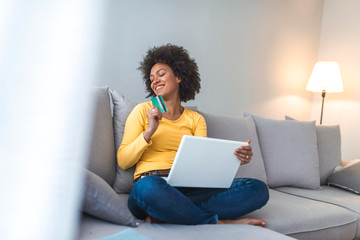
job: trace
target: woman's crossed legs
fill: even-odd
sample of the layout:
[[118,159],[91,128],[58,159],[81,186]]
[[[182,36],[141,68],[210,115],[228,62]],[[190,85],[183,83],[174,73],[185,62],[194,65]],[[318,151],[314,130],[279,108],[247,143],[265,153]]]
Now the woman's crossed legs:
[[145,219],[150,216],[163,222],[168,223],[192,225],[199,224],[214,224],[219,223],[248,224],[265,226],[265,221],[261,219],[238,219],[242,216],[255,210],[260,208],[266,204],[269,198],[268,188],[266,184],[256,179],[246,178],[236,178],[229,189],[205,188],[175,188],[171,186],[163,179],[157,176],[150,176],[139,180],[135,185],[129,197],[128,205],[131,212],[139,219]]

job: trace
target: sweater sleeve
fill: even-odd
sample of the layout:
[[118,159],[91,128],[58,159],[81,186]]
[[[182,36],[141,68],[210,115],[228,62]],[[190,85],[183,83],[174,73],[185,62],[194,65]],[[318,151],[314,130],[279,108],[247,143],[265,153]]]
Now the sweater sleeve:
[[207,137],[207,127],[206,122],[203,116],[199,114],[196,115],[198,115],[197,118],[194,131],[194,136],[205,137]]
[[117,160],[118,164],[121,168],[125,170],[133,166],[138,162],[141,157],[143,153],[152,143],[151,140],[148,144],[142,135],[145,129],[146,120],[145,109],[141,105],[137,105],[130,114],[126,122],[125,126],[123,139],[121,144],[117,152]]

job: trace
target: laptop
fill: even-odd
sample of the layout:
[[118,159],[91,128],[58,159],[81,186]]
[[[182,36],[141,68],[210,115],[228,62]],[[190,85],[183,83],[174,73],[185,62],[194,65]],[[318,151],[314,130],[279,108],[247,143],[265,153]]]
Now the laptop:
[[171,186],[178,187],[190,187],[213,188],[229,188],[241,163],[234,154],[234,150],[238,147],[248,145],[248,143],[244,142],[202,137],[184,135],[180,144],[171,169],[166,180]]

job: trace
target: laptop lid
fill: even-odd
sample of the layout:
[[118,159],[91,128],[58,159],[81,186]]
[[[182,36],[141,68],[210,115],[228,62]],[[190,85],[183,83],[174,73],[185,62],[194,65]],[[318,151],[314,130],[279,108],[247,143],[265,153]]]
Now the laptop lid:
[[180,144],[167,180],[167,181],[171,186],[180,187],[193,187],[216,188],[229,188],[241,163],[234,154],[234,150],[238,147],[248,145],[248,143],[244,142],[202,137],[184,135]]

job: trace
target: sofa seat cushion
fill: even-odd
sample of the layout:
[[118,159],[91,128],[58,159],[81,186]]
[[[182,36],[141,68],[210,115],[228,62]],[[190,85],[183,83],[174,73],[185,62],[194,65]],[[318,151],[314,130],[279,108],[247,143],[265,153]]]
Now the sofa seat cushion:
[[324,239],[328,240],[349,239],[353,239],[355,235],[357,225],[355,216],[351,213],[343,208],[333,205],[300,197],[270,189],[270,199],[266,206],[245,216],[245,217],[262,218],[267,222],[267,228],[299,239]]
[[[261,239],[274,240],[289,240],[293,238],[281,234],[265,228],[247,225],[228,225],[224,224],[218,225],[199,225],[191,226],[167,224],[155,224],[145,223],[136,228],[130,228],[133,230],[141,235],[153,240],[170,240],[198,239],[217,240],[221,239],[232,240],[238,239],[247,240]],[[99,220],[87,215],[84,215],[80,224],[79,229],[78,239],[83,240],[101,239],[110,236],[115,235],[129,228],[124,226],[113,224]]]
[[355,216],[357,217],[357,228],[356,237],[360,239],[360,196],[356,194],[333,187],[323,185],[320,190],[311,190],[288,187],[284,187],[278,188],[276,190],[297,196],[305,197],[306,198],[336,205],[342,207],[347,210],[351,212]]

